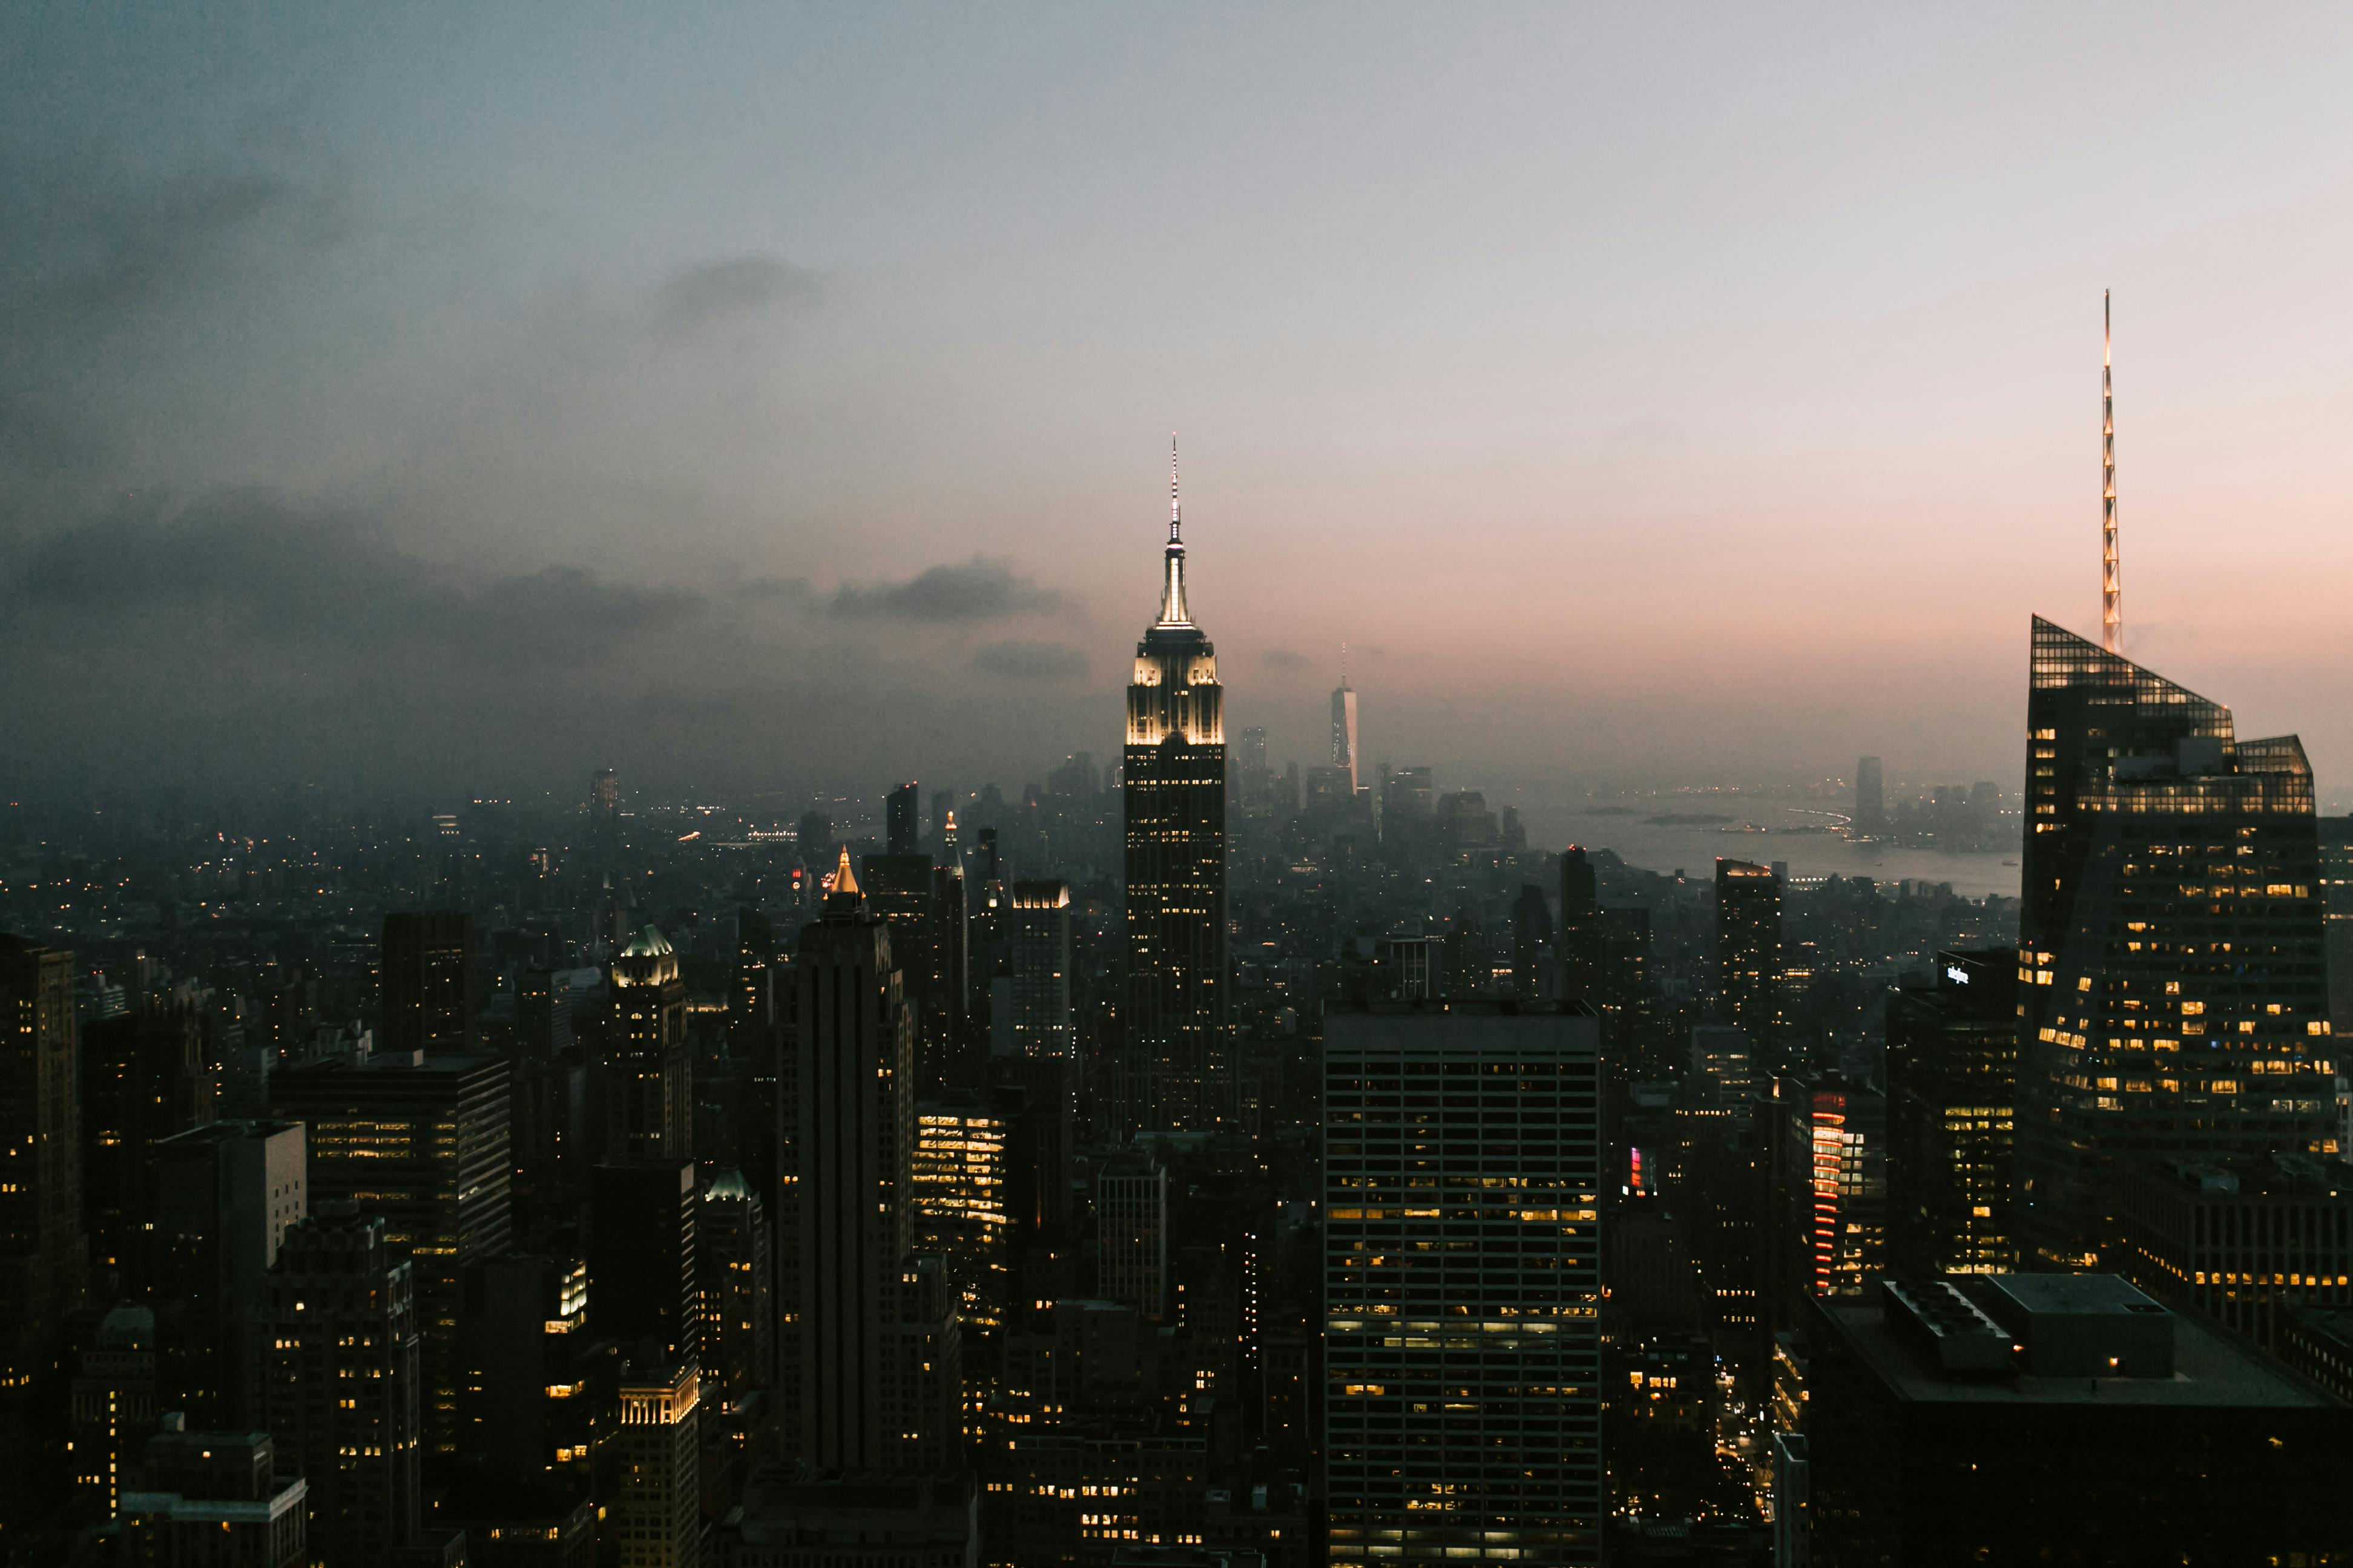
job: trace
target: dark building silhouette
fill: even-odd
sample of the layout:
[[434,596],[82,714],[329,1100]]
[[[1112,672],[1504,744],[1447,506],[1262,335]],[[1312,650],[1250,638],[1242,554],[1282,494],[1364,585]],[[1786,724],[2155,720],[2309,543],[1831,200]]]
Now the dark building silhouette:
[[272,1079],[272,1108],[278,1117],[308,1125],[308,1184],[313,1209],[345,1202],[383,1221],[385,1244],[412,1260],[415,1330],[423,1346],[422,1406],[425,1439],[435,1455],[455,1455],[459,1430],[459,1399],[463,1373],[457,1335],[464,1273],[472,1264],[507,1252],[512,1238],[510,1065],[502,1058],[481,1054],[411,1054],[378,1053],[356,1061],[322,1060],[280,1072]]
[[465,1051],[471,1048],[473,974],[471,916],[459,910],[388,913],[384,921],[380,975],[382,1018],[377,1046],[388,1051]]
[[1554,960],[1553,924],[1548,905],[1541,887],[1524,884],[1513,908],[1513,979],[1514,994],[1525,999],[1551,998],[1557,984],[1556,976],[1546,968]]
[[1561,855],[1560,921],[1556,944],[1559,965],[1559,992],[1561,998],[1597,1001],[1603,967],[1603,937],[1597,871],[1582,847],[1569,846]]
[[723,1411],[738,1405],[755,1391],[775,1387],[774,1263],[767,1205],[739,1172],[726,1171],[715,1177],[703,1195],[698,1225],[697,1250],[702,1282],[704,1396]]
[[913,856],[921,853],[920,795],[918,782],[911,781],[892,790],[886,803],[886,851],[892,856]]
[[1220,686],[1213,647],[1191,618],[1186,596],[1181,519],[1173,498],[1159,616],[1139,642],[1128,692],[1124,784],[1128,1051],[1145,1089],[1140,1117],[1154,1129],[1208,1130],[1227,1117],[1229,963],[1227,921],[1226,758]]
[[703,1312],[698,1259],[700,1205],[691,1161],[648,1161],[620,1165],[599,1165],[592,1174],[587,1256],[592,1307],[599,1336],[615,1341],[632,1360],[643,1360],[649,1344],[659,1352],[649,1359],[670,1364],[692,1363],[701,1353]]
[[268,1277],[286,1233],[309,1214],[305,1127],[295,1121],[217,1121],[164,1140],[149,1152],[157,1195],[147,1267],[153,1299],[164,1310],[160,1394],[166,1407],[194,1420],[201,1429],[248,1427],[262,1419],[257,1399],[260,1346],[254,1328],[264,1301]]
[[466,1275],[461,1337],[469,1379],[460,1408],[464,1421],[463,1455],[494,1486],[529,1492],[551,1481],[568,1498],[586,1497],[595,1443],[604,1433],[600,1403],[611,1396],[617,1368],[617,1347],[593,1333],[587,1263],[576,1258],[511,1255],[475,1265]]
[[553,1061],[570,1056],[575,1041],[568,972],[534,968],[523,971],[517,983],[516,1035],[520,1054],[527,1059]]
[[54,1370],[68,1314],[81,1302],[89,1259],[81,1210],[79,1090],[72,953],[17,937],[0,934],[0,1531],[46,1514],[64,1495],[60,1412],[65,1399]]
[[786,1167],[780,1241],[796,1401],[792,1447],[804,1461],[824,1468],[939,1466],[961,1452],[961,1368],[954,1290],[940,1259],[912,1254],[912,1165],[915,1131],[913,1033],[887,925],[867,908],[845,849],[821,920],[802,929],[797,971],[797,1010],[789,1071],[780,1075],[780,1152]]
[[2045,1267],[2092,1267],[2111,1230],[2113,1170],[2120,1160],[2228,1158],[2278,1150],[2335,1152],[2333,1056],[2323,969],[2323,906],[2310,768],[2295,738],[2236,741],[2230,710],[2039,618],[2033,620],[2020,963],[2020,1228],[2025,1254]]
[[2114,1275],[1987,1276],[1963,1291],[1946,1282],[1883,1286],[1877,1300],[1814,1301],[1806,1420],[1811,1562],[1820,1568],[1899,1563],[1912,1568],[1977,1563],[2315,1563],[2353,1549],[2353,1519],[2341,1505],[2342,1479],[2353,1456],[2353,1410],[2193,1319],[2176,1316]]
[[615,1163],[641,1159],[676,1161],[691,1155],[694,1097],[686,1021],[687,992],[677,954],[650,923],[641,928],[611,962],[608,1018],[598,1077],[603,1115],[602,1157]]
[[859,882],[868,910],[890,928],[892,958],[901,973],[903,993],[917,1031],[919,1077],[932,1086],[953,1075],[958,1009],[950,990],[954,983],[944,948],[943,923],[935,867],[927,854],[866,855],[860,868]]
[[422,1430],[419,1346],[409,1260],[388,1242],[384,1220],[339,1211],[310,1217],[289,1231],[271,1272],[260,1325],[264,1362],[262,1408],[280,1468],[308,1483],[309,1547],[315,1561],[352,1568],[393,1563],[419,1530]]
[[2325,913],[2324,951],[2332,1034],[2353,1034],[2353,815],[2316,818]]
[[1878,834],[1885,828],[1886,821],[1882,759],[1873,755],[1858,759],[1855,786],[1855,826],[1864,834]]
[[1781,1017],[1782,918],[1780,880],[1768,867],[1719,858],[1715,869],[1718,1002],[1725,1020],[1743,1029],[1770,1064],[1778,1063]]
[[1456,1002],[1382,1003],[1327,1014],[1324,1044],[1325,1488],[1331,1563],[1439,1562],[1508,1549],[1525,1563],[1599,1563],[1605,1511],[1600,1449],[1599,1045],[1596,1016],[1583,1005]]
[[589,843],[593,879],[600,888],[609,888],[619,876],[620,837],[618,804],[619,789],[617,773],[611,768],[601,768],[593,773],[589,803]]
[[127,1012],[84,1023],[80,1034],[83,1194],[93,1276],[119,1294],[137,1295],[147,1284],[145,1246],[158,1195],[151,1149],[163,1140],[213,1119],[216,1108],[212,1072],[204,1057],[201,1020],[196,1008],[183,998],[142,995]]
[[1938,952],[1929,984],[1905,984],[1887,998],[1885,1087],[1889,1119],[1888,1261],[1908,1277],[2004,1272],[2017,1266],[2011,1210],[2015,1169],[2017,998],[2015,952]]

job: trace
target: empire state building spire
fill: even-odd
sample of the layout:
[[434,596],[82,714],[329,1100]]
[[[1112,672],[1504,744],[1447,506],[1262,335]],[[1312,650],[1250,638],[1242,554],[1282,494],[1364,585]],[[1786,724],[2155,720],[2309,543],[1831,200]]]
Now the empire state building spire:
[[2111,334],[2109,294],[2104,289],[2103,433],[2103,643],[2106,653],[2121,655],[2121,603],[2115,456]]
[[1185,597],[1184,569],[1185,548],[1181,537],[1181,508],[1178,485],[1176,438],[1173,432],[1171,439],[1171,514],[1169,538],[1166,547],[1165,580],[1158,625],[1165,626],[1190,626],[1191,623]]

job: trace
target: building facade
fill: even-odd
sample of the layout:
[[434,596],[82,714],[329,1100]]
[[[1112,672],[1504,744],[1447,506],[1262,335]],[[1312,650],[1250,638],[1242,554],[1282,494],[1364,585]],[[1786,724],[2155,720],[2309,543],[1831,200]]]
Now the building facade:
[[790,1068],[779,1081],[784,1310],[797,1397],[791,1427],[798,1458],[820,1468],[892,1468],[934,1462],[961,1449],[962,1379],[955,1293],[940,1261],[912,1253],[912,1167],[915,1132],[914,1037],[887,925],[868,909],[845,850],[821,919],[801,931]]
[[387,1563],[414,1539],[419,1523],[422,1413],[419,1344],[409,1260],[390,1245],[383,1218],[355,1215],[344,1205],[333,1214],[309,1217],[288,1232],[271,1273],[260,1322],[263,1347],[262,1410],[280,1468],[308,1482],[309,1546],[317,1561],[354,1568]]
[[1384,1003],[1327,1015],[1324,1053],[1325,1468],[1330,1562],[1336,1563],[1508,1559],[1525,1564],[1599,1563],[1605,1511],[1600,1451],[1599,1027],[1595,1015],[1581,1005],[1461,1002]]
[[376,1053],[357,1061],[320,1060],[278,1073],[270,1079],[273,1115],[307,1125],[309,1191],[314,1206],[347,1202],[384,1221],[387,1244],[413,1260],[414,1311],[424,1358],[424,1416],[427,1444],[435,1454],[454,1455],[460,1426],[459,1401],[463,1377],[458,1337],[463,1276],[472,1263],[504,1254],[512,1239],[510,1066],[505,1059],[482,1053]]
[[1888,1105],[1888,1258],[1893,1268],[1912,1277],[2008,1271],[2017,1265],[2011,1211],[2015,1163],[2017,991],[2013,953],[1997,951],[1936,953],[1931,984],[1902,986],[1887,997],[1885,1089]]

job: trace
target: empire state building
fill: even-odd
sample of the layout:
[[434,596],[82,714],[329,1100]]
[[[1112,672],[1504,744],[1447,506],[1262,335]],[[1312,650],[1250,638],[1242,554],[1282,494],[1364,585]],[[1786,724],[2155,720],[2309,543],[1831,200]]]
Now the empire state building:
[[1139,640],[1127,700],[1124,780],[1129,1049],[1142,1091],[1139,1119],[1149,1130],[1208,1130],[1230,1113],[1226,1054],[1230,981],[1227,921],[1226,808],[1227,768],[1219,685],[1213,647],[1188,613],[1173,440],[1171,515],[1158,618]]

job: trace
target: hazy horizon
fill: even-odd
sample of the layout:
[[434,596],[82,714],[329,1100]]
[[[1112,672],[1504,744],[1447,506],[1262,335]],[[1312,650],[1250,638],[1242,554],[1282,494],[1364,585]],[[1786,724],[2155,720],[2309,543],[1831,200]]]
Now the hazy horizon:
[[1219,648],[1230,731],[1263,724],[1277,760],[1317,761],[1343,642],[1364,703],[1364,756],[1498,790],[1812,784],[1880,754],[1892,782],[2020,782],[2028,616],[2097,631],[2099,292],[2114,288],[2126,654],[2233,708],[2242,735],[2301,732],[2327,804],[2353,792],[2353,724],[2316,679],[2352,651],[2329,583],[2353,566],[2342,258],[2353,236],[2343,13],[1564,11],[1551,8],[733,8],[695,14],[263,5],[17,9],[1,22],[0,180],[18,215],[0,252],[0,648],[7,788],[122,792],[166,779],[236,793],[293,778],[382,792],[565,790],[600,763],[650,788],[861,790],[891,776],[1018,785],[1074,749],[1113,759],[1129,655],[1154,607],[1168,430],[1181,437],[1194,612]]

